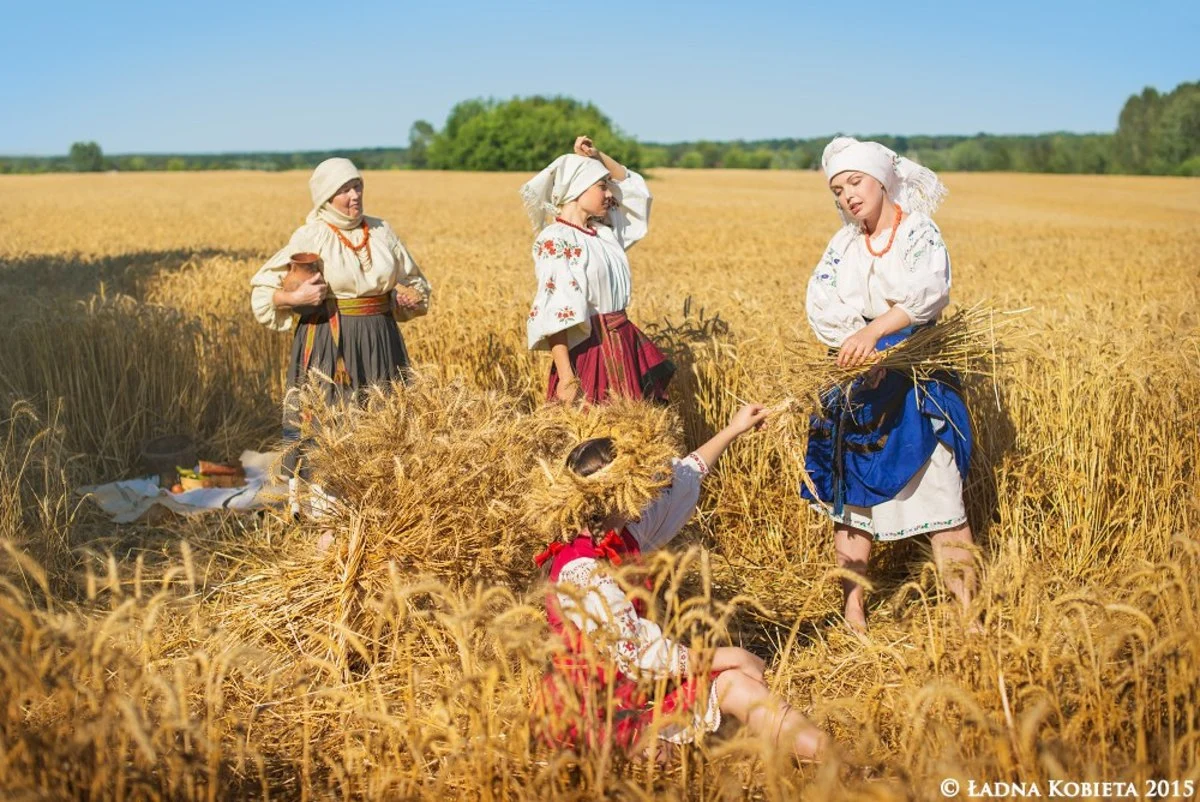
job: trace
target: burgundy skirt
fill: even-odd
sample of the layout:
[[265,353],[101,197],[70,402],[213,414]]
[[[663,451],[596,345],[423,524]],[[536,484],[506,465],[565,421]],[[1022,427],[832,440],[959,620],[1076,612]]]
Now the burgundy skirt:
[[[630,322],[624,311],[592,316],[590,336],[571,350],[569,356],[583,396],[588,403],[601,404],[613,398],[643,399],[658,403],[667,403],[667,387],[676,367],[642,331]],[[546,400],[553,401],[559,381],[556,365],[551,366]]]

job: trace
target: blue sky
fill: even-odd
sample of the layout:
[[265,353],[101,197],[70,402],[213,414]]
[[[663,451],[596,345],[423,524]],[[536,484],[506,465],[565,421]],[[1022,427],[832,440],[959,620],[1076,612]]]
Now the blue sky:
[[809,3],[760,0],[720,3],[425,2],[421,3],[277,2],[42,2],[3,0],[0,4],[0,154],[60,154],[75,140],[96,139],[107,153],[317,149],[404,145],[412,121],[425,118],[440,127],[453,103],[470,97],[561,93],[594,102],[626,131],[644,140],[761,138],[849,133],[1031,133],[1055,130],[1111,132],[1124,99],[1148,85],[1167,91],[1182,81],[1200,80],[1200,3],[1009,2],[993,3]]

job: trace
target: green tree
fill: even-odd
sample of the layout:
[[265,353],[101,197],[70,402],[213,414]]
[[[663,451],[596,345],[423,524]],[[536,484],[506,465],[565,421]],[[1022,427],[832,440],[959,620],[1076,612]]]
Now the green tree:
[[678,162],[678,166],[682,168],[692,169],[703,168],[705,165],[703,155],[697,150],[689,150],[681,156]]
[[439,169],[511,171],[531,171],[540,169],[556,157],[570,151],[576,136],[586,134],[592,136],[597,146],[619,161],[631,167],[639,166],[639,148],[634,140],[626,136],[595,106],[568,98],[535,96],[500,102],[492,100],[469,100],[454,106],[442,131],[434,136],[428,147],[429,166]]
[[964,171],[973,171],[986,169],[988,154],[981,142],[977,139],[968,139],[955,144],[949,151],[947,155],[947,160],[951,170]]
[[1129,98],[1120,112],[1117,130],[1115,136],[1117,157],[1125,169],[1132,172],[1149,172],[1154,151],[1152,134],[1161,111],[1162,97],[1154,88],[1146,87],[1140,96],[1135,94]]
[[97,172],[104,169],[104,162],[102,150],[95,141],[77,142],[72,144],[68,156],[72,169],[77,172]]
[[428,153],[430,145],[436,136],[436,130],[432,124],[424,120],[418,120],[410,127],[409,139],[408,161],[410,166],[417,169],[423,169],[429,166],[429,157]]
[[738,144],[734,144],[726,149],[720,160],[720,166],[724,168],[739,169],[747,167],[748,155]]
[[1155,172],[1173,173],[1191,157],[1200,153],[1200,83],[1182,84],[1166,97],[1160,114],[1151,135],[1153,146],[1152,168]]

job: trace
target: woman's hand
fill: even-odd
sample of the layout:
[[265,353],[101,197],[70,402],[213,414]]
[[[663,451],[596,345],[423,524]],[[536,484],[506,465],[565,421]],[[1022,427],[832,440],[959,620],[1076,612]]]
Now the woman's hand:
[[770,409],[760,404],[747,404],[738,409],[733,415],[727,428],[736,436],[761,428],[767,418],[771,413]]
[[328,287],[324,281],[322,274],[316,273],[307,279],[295,290],[289,294],[287,305],[292,308],[317,306],[324,302],[327,295]]
[[873,360],[875,352],[875,347],[879,338],[867,326],[846,339],[843,343],[837,357],[837,366],[847,368],[853,368]]
[[414,288],[406,285],[398,285],[394,290],[397,307],[407,309],[416,309],[420,308],[424,300],[420,292]]
[[568,404],[573,403],[578,396],[580,388],[580,384],[577,378],[573,376],[568,379],[559,381],[555,391],[555,396],[558,400]]
[[574,146],[574,152],[578,155],[588,158],[600,158],[600,153],[589,136],[584,135],[576,138]]

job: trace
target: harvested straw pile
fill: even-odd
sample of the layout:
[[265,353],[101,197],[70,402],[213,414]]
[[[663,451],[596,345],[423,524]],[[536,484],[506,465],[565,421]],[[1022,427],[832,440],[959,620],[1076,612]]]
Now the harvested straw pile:
[[[392,634],[378,627],[384,600],[400,581],[420,574],[456,589],[482,582],[523,590],[533,586],[533,555],[549,540],[585,518],[597,503],[612,504],[633,516],[670,479],[669,458],[679,451],[671,431],[674,420],[668,412],[632,402],[591,410],[558,405],[526,411],[516,397],[472,388],[460,381],[445,382],[419,375],[410,386],[372,394],[362,407],[325,407],[312,387],[301,405],[311,412],[312,446],[306,455],[315,480],[338,496],[332,515],[303,525],[305,530],[334,530],[334,546],[323,554],[315,551],[316,531],[308,532],[288,558],[229,584],[218,592],[236,595],[238,604],[218,626],[224,637],[255,643],[277,653],[284,663],[298,652],[325,661],[345,674],[353,674],[352,649],[377,651]],[[612,478],[599,494],[581,495],[559,482],[565,457],[582,439],[612,435],[628,452],[604,474]],[[653,467],[636,471],[637,462],[644,459]]]
[[668,410],[632,402],[623,402],[593,409],[584,414],[573,408],[552,408],[541,416],[541,427],[568,432],[570,446],[589,439],[604,437],[612,439],[615,456],[609,465],[587,477],[577,475],[565,465],[565,452],[541,464],[542,469],[534,478],[525,513],[527,526],[547,540],[569,539],[611,514],[618,513],[627,518],[634,518],[671,483],[671,458],[680,454],[682,447],[674,433],[680,424]]

